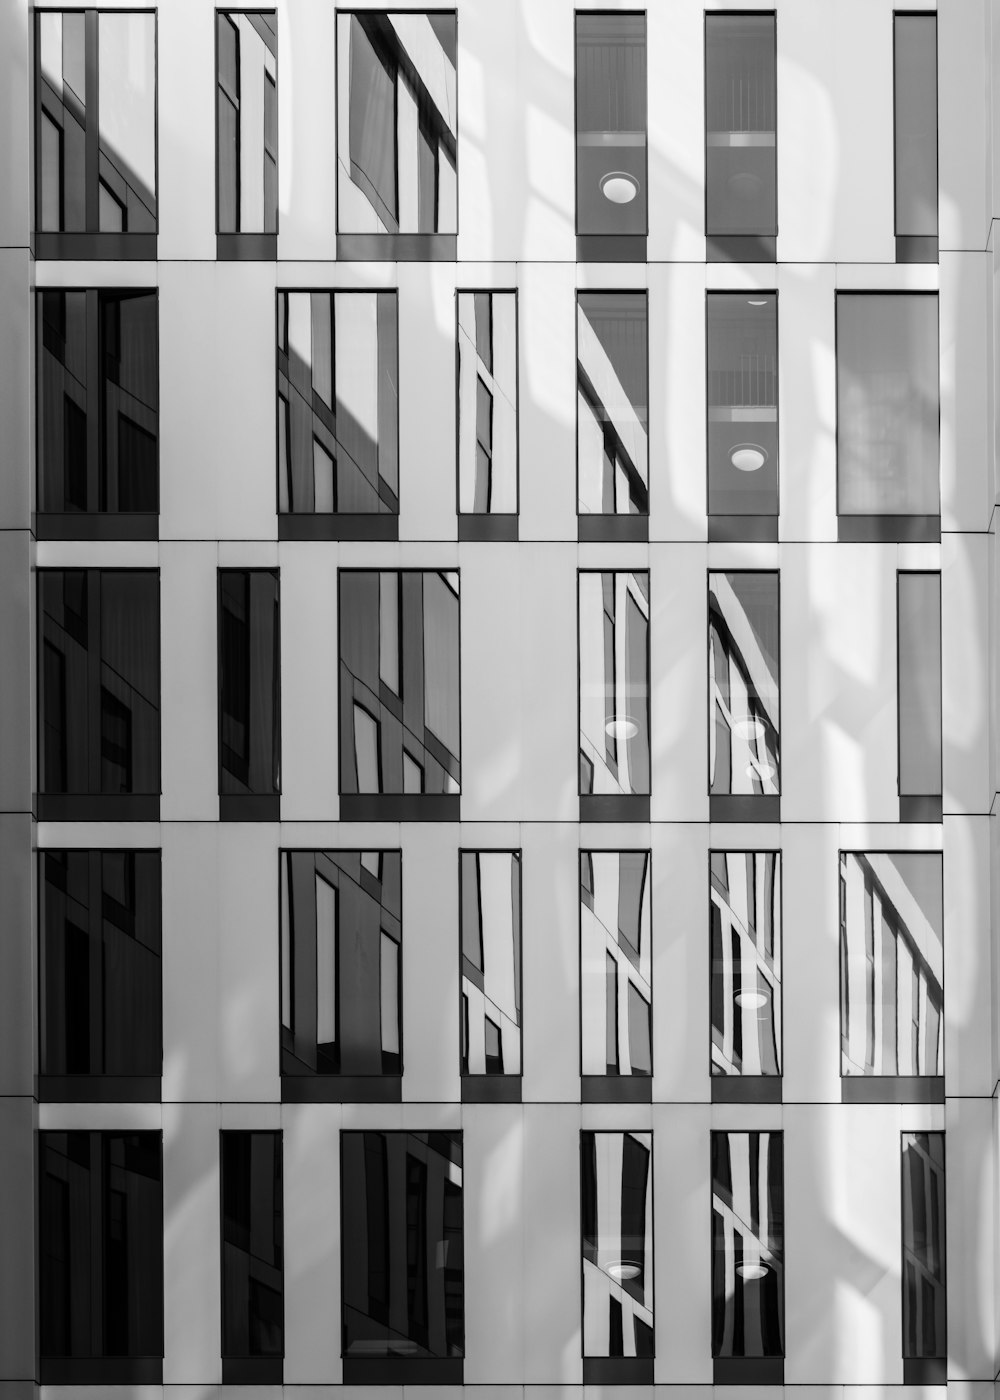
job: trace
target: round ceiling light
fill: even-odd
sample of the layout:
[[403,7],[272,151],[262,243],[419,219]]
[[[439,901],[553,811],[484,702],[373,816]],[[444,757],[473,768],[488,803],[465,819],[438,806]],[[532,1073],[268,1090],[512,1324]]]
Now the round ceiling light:
[[631,717],[614,717],[605,724],[605,731],[608,736],[619,742],[634,738],[638,733],[638,725]]
[[764,1278],[769,1271],[767,1265],[762,1261],[757,1262],[744,1262],[736,1265],[736,1272],[746,1281],[756,1281]]
[[760,1010],[767,1004],[768,998],[765,992],[754,990],[736,992],[734,1000],[742,1008],[750,1010]]
[[600,187],[603,194],[611,203],[622,205],[632,202],[638,193],[638,181],[631,175],[625,172],[613,171],[601,176]]
[[748,305],[755,307],[762,307],[767,305],[767,298],[762,298],[760,299],[748,299]]
[[776,775],[776,770],[773,764],[765,760],[761,760],[755,766],[752,762],[746,766],[746,775],[752,779],[759,778],[762,782],[772,780]]
[[750,171],[739,171],[728,177],[727,186],[730,192],[738,199],[748,201],[756,199],[760,194],[763,188],[763,181],[758,175]]
[[636,1278],[640,1273],[640,1266],[634,1262],[621,1260],[609,1264],[606,1271],[614,1280],[625,1281]]
[[762,467],[767,459],[767,452],[757,444],[737,444],[730,451],[730,459],[733,466],[739,471],[748,473],[756,471]]

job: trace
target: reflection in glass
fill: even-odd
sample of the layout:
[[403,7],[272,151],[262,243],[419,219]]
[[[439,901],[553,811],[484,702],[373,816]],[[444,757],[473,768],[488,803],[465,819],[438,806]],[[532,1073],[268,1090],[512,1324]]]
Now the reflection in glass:
[[282,1134],[276,1131],[222,1131],[220,1153],[222,1232],[222,1358],[282,1357],[284,1352]]
[[944,1046],[943,1005],[943,900],[941,855],[936,853],[845,853],[840,855],[841,1067],[842,1075],[942,1075]]
[[279,509],[282,513],[398,514],[398,377],[397,294],[393,292],[278,292],[278,463]]
[[514,514],[518,509],[516,295],[512,292],[464,292],[458,292],[458,403],[459,513]]
[[648,794],[650,790],[649,704],[649,574],[645,571],[633,573],[583,572],[579,574],[580,739],[580,794]]
[[464,851],[460,852],[461,911],[462,1075],[518,1075],[521,1070],[521,869],[520,854],[515,851]]
[[576,13],[576,153],[577,233],[582,235],[645,234],[647,226],[646,167],[647,92],[646,87],[646,14]]
[[342,1225],[343,1353],[346,1358],[411,1357],[460,1357],[464,1355],[464,1310],[462,1133],[365,1132],[342,1132]]
[[709,573],[710,794],[715,795],[779,794],[779,637],[778,574],[774,572]]
[[777,299],[775,293],[710,293],[707,298],[708,449],[709,513],[715,515],[777,515],[778,507],[777,450],[778,446]]
[[941,1132],[902,1134],[902,1265],[903,1353],[904,1359],[947,1358],[945,1135]]
[[938,298],[936,293],[838,293],[836,298],[838,514],[940,515]]
[[933,12],[921,14],[894,14],[895,233],[899,236],[936,238],[938,233],[937,15]]
[[279,585],[277,570],[219,570],[220,639],[219,705],[220,709],[220,794],[277,795],[280,791],[280,674]]
[[781,1075],[781,860],[779,852],[715,852],[710,852],[711,964],[711,1071],[713,1075]]
[[578,298],[578,481],[580,514],[648,515],[648,452],[647,301],[645,292],[631,293],[579,293]]
[[40,1070],[43,1075],[159,1076],[162,1069],[160,852],[156,851],[49,850],[40,853]]
[[784,1354],[783,1187],[783,1134],[773,1132],[712,1132],[712,1345],[714,1358],[779,1357]]
[[399,851],[353,851],[282,851],[281,856],[281,1059],[283,1075],[367,1075],[398,1074],[402,1071],[401,856]]
[[275,11],[247,13],[217,11],[218,101],[218,232],[273,233],[277,228],[277,28]]
[[706,233],[710,236],[773,236],[777,233],[776,182],[776,86],[775,15],[714,13],[706,15]]
[[651,1133],[585,1132],[581,1134],[582,1182],[583,1351],[585,1357],[652,1357],[654,1353],[652,1190],[652,1137]]
[[582,1073],[586,1075],[649,1076],[652,1072],[651,1020],[652,1010],[649,851],[584,851],[580,852]]
[[942,682],[941,575],[937,572],[901,572],[897,574],[898,641],[898,704],[899,792],[904,797],[940,796],[942,792]]
[[339,14],[337,32],[339,109],[338,132],[338,225],[340,233],[455,233],[457,229],[457,18],[455,12],[360,12]]
[[340,768],[342,793],[403,793],[411,790],[414,767],[422,774],[419,791],[438,794],[460,792],[459,675],[459,585],[457,573],[405,571],[370,572],[346,570],[340,572]]

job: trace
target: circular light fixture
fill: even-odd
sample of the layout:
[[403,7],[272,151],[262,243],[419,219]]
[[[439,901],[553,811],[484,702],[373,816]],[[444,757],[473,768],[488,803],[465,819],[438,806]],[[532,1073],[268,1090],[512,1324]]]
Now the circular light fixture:
[[602,176],[600,180],[600,187],[603,194],[609,201],[615,204],[622,205],[632,202],[638,193],[638,181],[631,175],[625,172],[617,171],[611,171]]
[[737,444],[730,451],[730,459],[733,466],[739,471],[749,473],[759,470],[764,464],[767,459],[767,451],[757,444]]
[[736,198],[746,201],[756,200],[763,188],[763,181],[758,175],[750,171],[741,171],[735,173],[728,178],[727,185],[728,189]]
[[638,733],[638,725],[631,717],[614,717],[605,724],[605,733],[619,743],[635,737]]
[[768,1266],[761,1260],[760,1262],[744,1262],[736,1265],[736,1272],[746,1281],[756,1281],[764,1278],[769,1271]]
[[636,1278],[640,1273],[640,1266],[634,1262],[618,1260],[608,1265],[606,1272],[614,1279],[618,1281],[626,1281]]
[[762,307],[767,305],[767,301],[766,297],[761,299],[748,299],[748,305],[756,307]]
[[737,1005],[747,1010],[760,1010],[767,1004],[768,998],[764,992],[753,990],[755,991],[741,991],[736,994],[734,999]]
[[733,727],[734,733],[740,738],[748,742],[753,741],[760,743],[766,738],[766,731],[762,721],[753,718],[738,720]]
[[776,769],[771,763],[765,760],[760,760],[756,766],[751,763],[746,766],[746,775],[752,779],[757,777],[762,781],[767,781],[773,779],[776,775]]

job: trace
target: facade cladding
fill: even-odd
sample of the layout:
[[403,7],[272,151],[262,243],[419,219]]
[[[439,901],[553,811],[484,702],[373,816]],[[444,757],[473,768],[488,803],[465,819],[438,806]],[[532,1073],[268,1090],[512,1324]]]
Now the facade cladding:
[[9,0],[0,8],[0,311],[5,355],[0,383],[0,1400],[168,1397],[458,1394],[502,1400],[825,1388],[863,1399],[945,1383],[963,1400],[992,1400],[1000,1362],[1000,1012],[996,530],[1000,0],[772,0],[771,9],[704,0],[575,7],[572,0],[399,0],[395,7],[275,0],[261,6]]

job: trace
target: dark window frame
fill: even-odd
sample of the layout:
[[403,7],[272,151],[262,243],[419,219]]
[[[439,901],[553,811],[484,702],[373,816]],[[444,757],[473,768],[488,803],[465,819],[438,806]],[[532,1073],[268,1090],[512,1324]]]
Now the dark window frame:
[[[941,823],[943,819],[944,724],[943,691],[944,656],[944,613],[941,569],[896,568],[895,608],[896,754],[896,787],[899,800],[899,821]],[[899,599],[900,577],[909,573],[937,577],[939,610],[937,639],[939,662],[939,710],[942,720],[940,747],[940,764],[937,794],[917,795],[903,794],[900,789],[902,762],[902,727],[900,721],[900,618]]]
[[[521,1102],[524,1070],[524,1019],[523,932],[524,920],[523,897],[523,847],[468,847],[461,844],[458,850],[458,950],[459,968],[458,985],[459,1035],[458,1058],[462,1102]],[[473,856],[484,855],[510,855],[516,863],[518,882],[518,924],[515,954],[517,962],[517,994],[520,1019],[518,1025],[520,1041],[519,1069],[515,1072],[509,1071],[474,1074],[463,1070],[467,1005],[462,988],[463,975],[463,856]]]
[[[272,261],[277,259],[277,242],[280,229],[280,201],[277,182],[279,169],[280,135],[278,100],[278,51],[277,9],[262,6],[246,9],[229,7],[214,9],[215,22],[213,39],[215,62],[214,146],[215,156],[215,223],[217,260],[256,261]],[[222,230],[220,226],[220,198],[221,152],[218,96],[222,86],[220,68],[219,23],[223,18],[230,21],[237,15],[252,16],[274,15],[274,36],[275,78],[275,121],[276,131],[274,157],[276,187],[273,232],[258,231]],[[237,109],[237,222],[239,217],[240,183],[240,151],[242,99]],[[238,79],[240,74],[239,31],[237,27],[236,58]],[[263,144],[263,159],[266,164],[269,154],[266,135]],[[270,79],[265,72],[265,85]]]
[[[516,542],[519,537],[520,493],[520,433],[521,421],[520,338],[518,292],[516,287],[503,286],[485,288],[460,286],[455,289],[455,469],[457,529],[459,541],[499,540]],[[514,310],[515,408],[515,512],[478,512],[461,511],[460,454],[460,434],[461,336],[459,318],[459,298],[463,295],[488,295],[491,300],[491,345],[493,320],[492,297],[512,295]]]
[[[217,789],[220,807],[220,820],[253,821],[279,821],[282,771],[281,698],[281,616],[280,569],[279,565],[242,567],[226,565],[216,568],[217,661],[216,666],[217,698]],[[247,580],[248,614],[246,621],[249,642],[250,579],[253,574],[269,574],[275,581],[273,657],[272,771],[275,775],[274,790],[268,794],[249,791],[243,793],[225,792],[223,778],[224,770],[223,711],[223,575],[243,575]],[[249,671],[247,694],[248,706],[253,688],[252,663],[248,644],[247,660]],[[248,718],[248,746],[250,741]]]
[[[281,1385],[283,1381],[283,1366],[286,1347],[285,1264],[284,1156],[283,1129],[279,1128],[219,1129],[219,1248],[220,1270],[219,1305],[220,1331],[220,1354],[223,1384],[264,1384]],[[281,1201],[281,1241],[282,1319],[281,1323],[282,1345],[280,1356],[253,1354],[245,1356],[226,1350],[226,1283],[225,1250],[226,1246],[225,1141],[240,1137],[252,1140],[260,1135],[276,1139],[275,1158],[278,1170],[277,1180]]]

